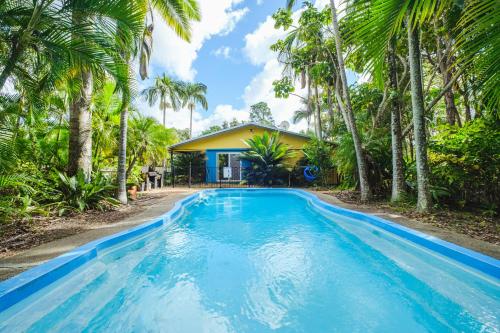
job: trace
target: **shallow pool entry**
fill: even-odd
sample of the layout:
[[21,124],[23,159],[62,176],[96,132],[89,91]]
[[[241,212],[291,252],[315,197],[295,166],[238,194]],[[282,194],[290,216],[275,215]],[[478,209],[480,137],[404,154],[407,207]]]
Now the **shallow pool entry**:
[[365,222],[319,209],[310,200],[292,191],[242,190],[204,192],[189,204],[178,218],[140,236],[109,248],[75,270],[0,313],[0,331],[11,332],[311,332],[498,332],[500,328],[500,287],[498,279]]

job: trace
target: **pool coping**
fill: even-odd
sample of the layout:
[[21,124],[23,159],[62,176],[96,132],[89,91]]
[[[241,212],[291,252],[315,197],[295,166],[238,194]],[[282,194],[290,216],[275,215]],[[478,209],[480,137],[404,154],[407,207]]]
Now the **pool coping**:
[[339,207],[324,201],[314,194],[298,189],[276,188],[236,188],[232,189],[208,189],[197,192],[177,201],[172,209],[160,216],[135,227],[92,241],[0,283],[0,312],[5,310],[93,259],[103,250],[119,243],[144,234],[149,231],[159,228],[175,220],[182,215],[186,206],[205,193],[238,191],[242,192],[263,191],[272,191],[293,193],[306,199],[318,209],[322,209],[332,213],[338,214],[368,223],[466,265],[495,278],[500,278],[500,261],[480,253],[441,239],[370,214]]

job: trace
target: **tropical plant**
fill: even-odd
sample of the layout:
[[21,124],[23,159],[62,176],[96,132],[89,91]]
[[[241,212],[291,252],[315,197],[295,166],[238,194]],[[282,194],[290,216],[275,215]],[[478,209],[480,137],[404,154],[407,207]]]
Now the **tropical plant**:
[[326,185],[328,176],[330,172],[335,166],[334,159],[333,160],[334,153],[334,149],[333,145],[322,140],[318,140],[317,138],[313,138],[304,146],[303,151],[309,165],[317,167],[319,170],[319,179],[322,185]]
[[161,76],[156,77],[153,86],[144,89],[141,93],[151,107],[159,101],[159,107],[162,112],[163,118],[163,126],[166,126],[166,112],[167,108],[171,108],[175,111],[178,111],[181,106],[185,93],[186,87],[183,82],[173,79],[165,74]]
[[[197,0],[147,0],[146,3],[150,13],[150,21],[145,20],[142,37],[134,42],[140,44],[139,59],[140,72],[142,80],[146,78],[153,45],[154,15],[153,10],[156,10],[160,16],[175,33],[181,38],[190,42],[191,32],[191,21],[200,21],[201,17]],[[117,197],[121,203],[126,204],[127,200],[126,184],[127,180],[126,164],[128,112],[131,96],[129,87],[125,86],[123,93],[123,99],[120,123],[120,132],[117,173],[118,185]],[[122,52],[125,59],[128,65],[131,58],[131,52]]]
[[54,204],[60,216],[68,211],[77,211],[82,212],[91,209],[103,210],[120,203],[114,197],[114,192],[116,188],[111,182],[111,180],[99,173],[94,174],[90,182],[87,181],[83,172],[79,171],[76,175],[72,176],[56,171],[54,177],[55,196],[58,197]]
[[128,158],[127,174],[129,175],[135,166],[139,163],[141,165],[160,165],[167,157],[168,152],[165,148],[178,140],[174,129],[168,129],[161,125],[153,117],[146,117],[138,114],[133,116],[129,123],[129,137],[128,139],[131,144],[127,145],[129,150],[127,154]]
[[[331,51],[325,52],[336,67],[336,74],[331,76],[339,82],[336,94],[337,102],[342,110],[344,119],[347,127],[353,138],[353,143],[356,154],[359,182],[362,202],[370,200],[371,195],[371,191],[368,179],[368,172],[360,135],[357,126],[353,109],[351,103],[350,94],[347,79],[343,53],[343,42],[340,30],[337,16],[338,16],[334,1],[330,0],[330,6],[333,38],[336,58],[333,59]],[[302,39],[306,39],[306,45],[310,44],[311,35],[313,40],[320,48],[325,44],[321,31],[321,26],[325,17],[321,15],[305,15],[308,13],[313,13],[317,12],[309,2],[305,2],[306,9],[300,19],[304,21],[304,25],[314,30],[306,29],[307,33],[297,34],[298,39],[302,34]],[[319,58],[317,52],[307,53],[309,49],[305,48],[306,59],[310,60],[304,64],[302,70],[306,72],[309,77],[308,81],[310,85],[311,77],[311,72],[322,72],[322,68],[329,68],[323,64],[318,63]],[[316,135],[322,139],[321,112],[318,89],[318,82],[323,75],[316,75],[316,80],[313,80],[316,100]],[[281,50],[282,55],[284,50],[289,50],[291,47],[283,47],[289,43],[282,43],[273,49]],[[290,10],[296,2],[295,0],[287,0],[287,6]],[[293,31],[288,39],[295,39]],[[282,26],[283,20],[277,22],[277,26]],[[310,96],[311,89],[308,84],[308,95]],[[300,28],[295,30],[300,32]]]
[[183,105],[189,109],[190,113],[190,118],[189,137],[192,138],[192,126],[193,112],[197,104],[201,105],[203,109],[207,110],[208,106],[208,103],[206,98],[207,86],[201,83],[193,83],[187,82],[183,84],[182,95],[183,101]]
[[241,154],[241,159],[248,161],[251,165],[250,170],[245,173],[245,178],[250,182],[267,185],[283,183],[283,174],[286,174],[285,163],[287,159],[292,158],[295,154],[284,143],[280,142],[279,132],[274,132],[271,134],[264,132],[262,136],[256,135],[252,138],[244,141],[249,148]]

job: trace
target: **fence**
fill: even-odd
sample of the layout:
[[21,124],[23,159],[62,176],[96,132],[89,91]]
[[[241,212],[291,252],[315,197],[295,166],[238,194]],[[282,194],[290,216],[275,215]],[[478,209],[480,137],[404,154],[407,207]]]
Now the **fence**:
[[174,186],[181,186],[211,188],[263,187],[306,187],[313,184],[316,185],[331,186],[339,184],[339,177],[335,169],[320,173],[314,183],[307,182],[304,178],[303,171],[306,166],[297,166],[293,168],[276,171],[269,170],[269,172],[257,172],[251,167],[216,167],[196,166],[192,165],[182,168],[174,168],[173,173],[167,173],[165,180],[165,185]]

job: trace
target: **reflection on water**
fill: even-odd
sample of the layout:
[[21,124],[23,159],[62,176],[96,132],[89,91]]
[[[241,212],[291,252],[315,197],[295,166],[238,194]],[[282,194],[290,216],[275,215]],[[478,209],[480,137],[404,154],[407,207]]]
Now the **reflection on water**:
[[73,273],[8,310],[0,315],[0,332],[30,332],[241,332],[399,332],[444,331],[495,332],[499,330],[499,283],[368,225],[339,216],[322,216],[301,197],[282,193],[232,191],[227,194],[206,194],[187,209],[180,220],[139,239],[113,249]]

